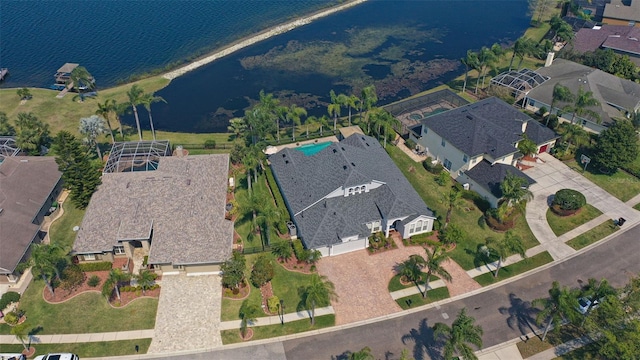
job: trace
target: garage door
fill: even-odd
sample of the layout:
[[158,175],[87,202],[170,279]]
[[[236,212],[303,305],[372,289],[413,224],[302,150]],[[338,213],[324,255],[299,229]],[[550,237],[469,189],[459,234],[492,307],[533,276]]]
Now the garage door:
[[366,239],[360,239],[358,240],[350,241],[345,243],[334,245],[331,251],[331,255],[336,255],[345,253],[358,250],[365,249]]

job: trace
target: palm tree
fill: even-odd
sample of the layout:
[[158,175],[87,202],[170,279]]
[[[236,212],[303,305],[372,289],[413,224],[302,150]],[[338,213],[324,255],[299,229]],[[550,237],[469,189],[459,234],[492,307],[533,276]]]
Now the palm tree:
[[259,229],[258,215],[257,214],[263,210],[267,201],[265,197],[261,194],[255,192],[251,192],[249,196],[248,200],[245,205],[245,212],[251,212],[252,216],[252,226],[253,230],[249,234],[251,238],[247,240],[251,241],[258,231]]
[[20,341],[25,351],[29,352],[29,348],[25,342],[30,338],[30,332],[28,328],[28,323],[24,322],[23,322],[12,327],[10,332],[13,335]]
[[426,255],[425,263],[426,273],[425,286],[425,290],[423,294],[423,298],[426,298],[429,286],[430,279],[433,274],[447,281],[451,281],[452,277],[448,271],[442,267],[442,262],[448,259],[449,257],[447,254],[443,252],[441,247],[437,246],[430,251],[429,248],[425,248]]
[[361,92],[361,106],[363,110],[364,108],[365,114],[364,120],[367,124],[367,134],[371,133],[370,132],[370,127],[368,119],[368,111],[374,107],[377,104],[378,100],[375,87],[374,85],[369,85],[371,86],[364,87]]
[[574,35],[573,30],[570,24],[561,19],[558,15],[554,15],[549,21],[550,26],[550,30],[554,34],[552,38],[553,41],[559,40],[564,41],[570,41]]
[[443,323],[436,323],[433,328],[434,332],[434,336],[436,339],[443,337],[445,341],[443,349],[443,356],[445,360],[455,359],[454,354],[456,354],[461,358],[468,360],[477,359],[472,348],[467,344],[472,344],[479,348],[482,346],[482,338],[483,330],[481,326],[475,324],[475,319],[466,314],[466,308],[462,308],[457,317],[452,323],[451,327]]
[[121,298],[119,290],[120,283],[130,280],[130,274],[122,272],[120,269],[113,269],[109,272],[109,276],[103,284],[102,293],[108,300],[110,296],[112,291],[115,290],[117,298],[120,300]]
[[445,219],[445,223],[442,229],[446,229],[451,219],[452,212],[459,202],[462,195],[462,191],[460,191],[457,187],[453,186],[452,186],[450,190],[447,198],[448,204],[448,208]]
[[141,99],[141,103],[145,108],[148,112],[149,119],[152,136],[153,140],[156,140],[154,125],[152,117],[151,108],[152,103],[162,102],[166,103],[166,100],[159,96],[154,96],[154,94],[152,93],[147,93],[143,95]]
[[107,132],[108,131],[105,125],[105,121],[103,118],[96,115],[93,115],[87,118],[80,118],[79,132],[85,136],[84,142],[91,147],[95,147],[98,157],[102,162],[102,154],[97,140],[98,136]]
[[233,134],[234,138],[234,141],[240,139],[241,135],[245,132],[247,127],[245,122],[244,119],[240,118],[234,118],[230,120],[230,124],[227,128],[228,131]]
[[516,40],[513,45],[512,50],[513,51],[509,66],[509,71],[513,70],[512,69],[513,64],[514,60],[516,57],[523,58],[526,54],[527,39],[523,37],[521,37]]
[[140,142],[142,139],[142,135],[139,118],[137,108],[137,106],[143,103],[144,91],[138,84],[134,84],[131,89],[127,92],[128,100],[128,106],[132,106],[131,107],[133,111],[136,123],[138,133]]
[[80,101],[84,101],[84,92],[87,90],[93,90],[95,87],[95,83],[93,78],[86,68],[78,66],[72,70],[69,76],[68,85],[72,85],[73,88],[79,93]]
[[567,150],[568,152],[571,146],[580,147],[589,144],[590,140],[589,134],[580,126],[569,123],[563,123],[559,125],[558,131],[561,135],[561,139],[568,144]]
[[54,245],[44,244],[33,244],[31,247],[31,255],[30,262],[34,276],[40,276],[52,295],[54,295],[54,289],[52,285],[53,280],[56,275],[59,275],[59,271],[57,265],[61,256],[61,249]]
[[269,246],[270,242],[271,230],[274,225],[280,220],[280,213],[276,207],[269,201],[265,201],[261,207],[260,212],[260,216],[258,220],[262,225],[265,231],[263,232],[267,235],[264,236],[265,243],[264,241],[262,245],[264,250],[265,245]]
[[271,251],[274,256],[283,261],[288,261],[292,256],[292,247],[289,241],[283,240],[285,241],[279,241],[274,243],[271,247]]
[[375,358],[371,352],[372,350],[368,347],[364,347],[359,351],[353,353],[349,353],[348,360],[375,360]]
[[249,324],[255,322],[257,318],[258,311],[258,307],[255,305],[249,305],[248,300],[244,300],[239,310],[239,316],[241,321],[240,326],[240,332],[243,340],[246,336],[247,329]]
[[276,117],[275,115],[276,123],[276,139],[279,143],[280,139],[280,129],[279,124],[280,126],[280,121],[285,122],[286,122],[286,118],[288,110],[289,109],[285,106],[279,106],[275,108]]
[[497,278],[503,261],[511,254],[519,254],[522,258],[526,258],[526,249],[523,244],[521,237],[511,230],[508,230],[503,238],[486,238],[487,246],[495,251],[499,257],[497,268],[493,277]]
[[307,110],[302,107],[300,107],[294,104],[291,104],[287,111],[286,116],[286,120],[292,122],[292,141],[296,142],[295,141],[295,133],[296,125],[301,126],[301,116],[307,116]]
[[553,111],[556,102],[565,102],[565,103],[574,101],[574,97],[569,88],[558,83],[554,85],[552,96],[552,100],[550,106],[549,114],[546,119],[546,126],[548,126],[549,121],[549,117]]
[[528,191],[528,183],[526,179],[517,176],[509,172],[508,172],[504,179],[500,185],[500,189],[502,193],[502,199],[506,201],[506,206],[510,208],[511,207],[525,202],[532,199],[533,195],[529,189]]
[[524,38],[524,43],[522,48],[522,52],[519,57],[519,62],[517,67],[518,71],[521,67],[525,56],[537,54],[537,43],[534,39]]
[[145,291],[150,289],[155,283],[156,278],[157,278],[156,274],[151,271],[147,269],[143,270],[141,270],[138,275],[134,276],[138,284],[141,288],[142,289],[142,293],[145,294]]
[[575,290],[570,290],[565,287],[561,288],[558,282],[554,280],[552,287],[549,291],[549,297],[536,299],[532,301],[532,305],[536,307],[542,307],[541,311],[536,315],[536,320],[540,325],[544,319],[548,322],[545,327],[542,339],[543,342],[552,324],[560,325],[565,318],[571,321],[576,321],[578,312],[575,310],[578,306],[578,299],[579,293]]
[[252,189],[251,178],[251,170],[256,171],[255,168],[256,168],[258,164],[258,160],[253,151],[247,151],[242,159],[242,162],[246,170],[246,172],[248,187],[249,192],[251,193]]
[[108,99],[101,103],[97,102],[98,109],[95,114],[105,119],[108,127],[110,136],[111,136],[112,144],[115,143],[115,138],[113,132],[112,126],[110,121],[115,112],[116,102],[114,99]]
[[359,104],[360,100],[356,95],[350,94],[352,95],[346,96],[345,103],[344,103],[348,108],[348,126],[351,126],[352,108],[357,108]]
[[490,49],[486,47],[482,47],[478,54],[478,69],[479,73],[478,78],[476,82],[475,93],[477,94],[479,82],[482,76],[482,86],[484,89],[484,82],[487,70],[495,63],[496,59],[495,55]]
[[474,69],[478,67],[478,61],[477,54],[474,52],[468,49],[466,57],[461,59],[462,64],[465,65],[465,75],[462,92],[464,93],[466,90],[467,83],[468,79],[468,74],[471,69]]
[[422,274],[422,269],[426,264],[425,259],[419,255],[416,254],[409,256],[409,258],[397,266],[396,271],[400,276],[405,278],[409,281],[413,282],[418,288],[421,293],[422,292],[418,283]]
[[593,93],[590,91],[584,91],[580,86],[577,94],[574,98],[574,102],[565,109],[573,113],[571,121],[573,125],[575,122],[575,117],[578,116],[582,117],[586,115],[590,116],[595,119],[598,124],[602,123],[601,122],[601,118],[599,114],[591,109],[587,109],[587,107],[596,106],[600,105],[599,101],[593,98]]
[[338,97],[332,89],[330,92],[330,98],[331,102],[328,106],[327,108],[329,116],[333,116],[334,122],[334,132],[337,128],[337,120],[338,116],[340,116],[341,109],[341,105]]
[[311,310],[311,325],[315,325],[315,311],[316,305],[323,304],[327,304],[332,300],[337,300],[334,284],[328,280],[325,276],[321,276],[317,274],[313,274],[310,281],[310,284],[304,288],[304,293],[305,305],[308,310]]

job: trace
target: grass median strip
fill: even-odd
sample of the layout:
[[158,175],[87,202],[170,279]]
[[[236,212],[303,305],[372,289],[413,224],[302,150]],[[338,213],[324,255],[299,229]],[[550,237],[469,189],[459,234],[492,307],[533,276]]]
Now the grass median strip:
[[[312,326],[310,323],[310,319],[298,320],[299,321],[286,322],[282,324],[262,326],[254,326],[250,327],[253,331],[253,336],[250,340],[256,340],[281,336],[304,332],[334,326],[335,324],[335,315],[329,315],[317,316],[315,319],[316,324]],[[222,341],[224,345],[242,342],[239,329],[234,329],[232,330],[225,330],[221,331]]]
[[597,209],[591,205],[587,204],[576,214],[568,216],[561,216],[556,214],[550,209],[547,210],[546,217],[549,224],[556,236],[560,236],[576,228],[601,215],[602,213]]
[[[124,340],[118,341],[98,342],[55,344],[45,344],[31,343],[36,350],[36,354],[59,353],[71,352],[77,354],[80,358],[95,357],[106,357],[141,354],[145,354],[148,350],[152,339],[136,339],[132,340]],[[20,345],[9,345],[1,344],[2,352],[9,353],[13,352],[18,353],[25,349]],[[136,353],[136,346],[138,346],[138,350]]]
[[493,273],[489,272],[474,278],[480,285],[484,286],[489,285],[525,272],[553,261],[553,259],[549,253],[545,251],[529,258],[524,259],[514,264],[502,267],[498,273],[498,278],[494,277]]
[[450,297],[448,289],[444,287],[434,289],[427,291],[427,297],[423,298],[422,294],[418,293],[407,297],[396,299],[396,303],[404,310],[428,304],[437,301],[445,299]]
[[566,244],[577,250],[579,250],[585,247],[602,239],[618,230],[618,227],[614,224],[612,220],[608,220],[590,230],[566,242]]

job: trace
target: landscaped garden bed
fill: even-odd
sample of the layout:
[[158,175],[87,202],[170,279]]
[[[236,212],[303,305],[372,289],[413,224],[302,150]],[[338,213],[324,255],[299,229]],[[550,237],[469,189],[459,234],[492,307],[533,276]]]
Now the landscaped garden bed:
[[371,235],[368,240],[369,244],[367,248],[370,254],[374,254],[383,252],[388,250],[397,249],[397,245],[391,236],[387,237],[384,236],[384,233],[378,232]]

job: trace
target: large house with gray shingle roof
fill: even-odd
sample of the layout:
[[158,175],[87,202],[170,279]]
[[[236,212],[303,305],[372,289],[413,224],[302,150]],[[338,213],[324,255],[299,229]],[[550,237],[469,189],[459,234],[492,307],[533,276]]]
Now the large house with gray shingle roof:
[[505,102],[496,98],[489,98],[484,100],[428,117],[419,124],[411,128],[410,137],[436,161],[442,164],[456,180],[482,195],[495,207],[500,199],[499,185],[508,171],[532,183],[531,179],[514,166],[521,155],[518,150],[518,145],[525,137],[536,143],[538,152],[547,152],[553,147],[558,136],[554,132]]
[[148,263],[164,274],[181,272],[192,273],[212,273],[219,272],[221,264],[229,258],[232,250],[233,232],[233,223],[225,218],[225,210],[228,178],[229,156],[225,154],[214,155],[182,156],[168,156],[159,158],[157,170],[151,171],[104,173],[102,177],[102,183],[92,197],[74,243],[73,253],[81,262],[96,261],[112,261],[118,257],[141,258],[148,255]]
[[324,257],[367,248],[369,236],[380,231],[389,236],[390,231],[398,231],[404,238],[432,231],[434,218],[433,213],[422,200],[420,196],[403,175],[376,139],[364,135],[354,134],[341,141],[332,144],[315,154],[309,156],[294,148],[286,148],[270,156],[269,160],[276,180],[285,200],[288,209],[297,228],[297,233],[307,248],[320,250]]

